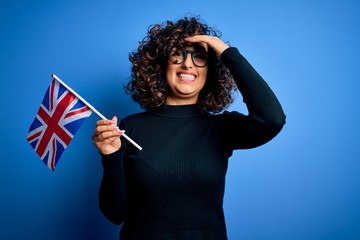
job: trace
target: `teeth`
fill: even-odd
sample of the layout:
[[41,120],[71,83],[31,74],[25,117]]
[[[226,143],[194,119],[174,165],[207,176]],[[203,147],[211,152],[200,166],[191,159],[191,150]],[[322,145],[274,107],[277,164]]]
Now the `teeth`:
[[179,74],[179,77],[183,79],[192,80],[196,79],[195,78],[195,76],[190,74]]

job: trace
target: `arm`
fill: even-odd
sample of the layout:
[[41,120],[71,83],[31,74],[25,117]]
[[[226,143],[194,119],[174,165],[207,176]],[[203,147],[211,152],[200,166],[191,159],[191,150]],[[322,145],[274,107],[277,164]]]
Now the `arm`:
[[[246,116],[237,112],[233,112],[224,114],[227,122],[231,122],[226,126],[231,126],[231,129],[226,129],[226,132],[230,132],[234,137],[232,143],[235,144],[233,148],[251,148],[259,146],[267,142],[276,136],[280,131],[285,123],[285,116],[281,106],[278,100],[273,92],[264,80],[242,55],[239,52],[236,48],[228,48],[222,53],[221,58],[223,62],[230,71],[243,97],[244,102],[248,108],[249,114]],[[235,124],[240,122],[243,124]]]
[[128,202],[127,192],[125,178],[123,163],[123,149],[120,138],[123,132],[116,126],[117,122],[117,118],[115,117],[111,120],[102,120],[98,121],[92,139],[95,145],[98,149],[102,157],[102,163],[104,170],[99,192],[99,207],[101,211],[109,220],[115,224],[119,224],[123,222],[125,218],[127,210]]
[[123,156],[122,158],[123,150],[121,149],[116,152],[109,155],[102,155],[102,163],[104,170],[102,179],[99,191],[99,207],[104,216],[108,219],[115,224],[121,224],[125,219],[127,211],[128,203],[128,199],[123,162]]
[[281,106],[275,95],[264,80],[242,55],[239,52],[236,48],[230,47],[217,37],[204,35],[199,35],[187,38],[185,40],[192,43],[198,43],[202,44],[206,47],[212,48],[232,74],[239,90],[243,97],[244,102],[247,106],[250,115],[246,116],[238,112],[225,113],[223,126],[225,135],[225,139],[229,141],[229,145],[232,149],[251,148],[259,146],[269,141],[279,133],[285,123],[285,116]]

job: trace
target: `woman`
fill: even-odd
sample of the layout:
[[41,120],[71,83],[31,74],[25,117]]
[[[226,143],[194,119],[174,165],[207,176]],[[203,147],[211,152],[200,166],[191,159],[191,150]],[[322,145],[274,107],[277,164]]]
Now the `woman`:
[[[117,128],[117,118],[98,121],[92,138],[101,155],[104,171],[99,193],[99,205],[103,214],[115,224],[123,224],[119,239],[165,239],[218,240],[227,239],[223,208],[225,177],[229,158],[234,150],[258,147],[275,137],[285,124],[285,116],[275,95],[261,77],[236,49],[225,44],[214,29],[201,22],[198,18],[185,18],[174,23],[170,21],[152,26],[136,51],[129,55],[132,66],[132,75],[126,89],[132,96],[146,111],[123,118]],[[233,101],[232,93],[238,88],[250,114],[222,111]],[[144,149],[140,151],[121,137],[123,130]]]

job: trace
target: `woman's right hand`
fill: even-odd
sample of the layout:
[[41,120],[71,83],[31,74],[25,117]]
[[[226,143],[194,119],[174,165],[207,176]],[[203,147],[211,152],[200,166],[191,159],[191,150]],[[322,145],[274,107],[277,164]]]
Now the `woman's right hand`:
[[115,115],[112,120],[101,120],[97,121],[96,126],[96,128],[92,136],[92,139],[96,147],[97,147],[101,154],[107,155],[115,152],[121,148],[121,143],[120,138],[124,131],[120,130],[117,126],[117,118]]

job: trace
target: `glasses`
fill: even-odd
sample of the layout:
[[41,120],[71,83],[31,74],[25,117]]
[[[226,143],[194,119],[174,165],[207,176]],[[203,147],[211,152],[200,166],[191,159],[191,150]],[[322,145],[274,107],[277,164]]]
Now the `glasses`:
[[194,50],[196,51],[188,50],[184,50],[182,51],[178,51],[171,53],[169,57],[169,61],[174,64],[179,64],[183,63],[186,59],[187,58],[187,54],[190,54],[193,62],[196,67],[203,67],[207,66],[208,62],[208,53],[204,51],[200,51]]

